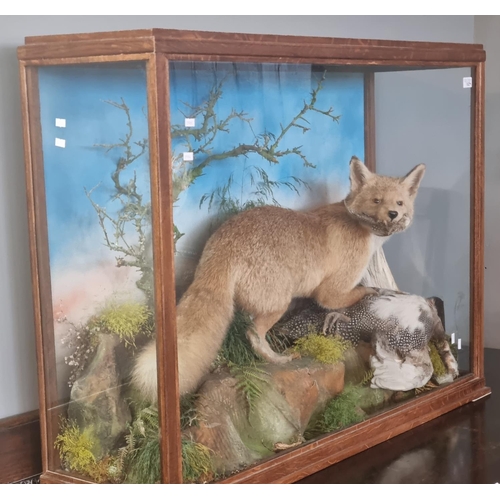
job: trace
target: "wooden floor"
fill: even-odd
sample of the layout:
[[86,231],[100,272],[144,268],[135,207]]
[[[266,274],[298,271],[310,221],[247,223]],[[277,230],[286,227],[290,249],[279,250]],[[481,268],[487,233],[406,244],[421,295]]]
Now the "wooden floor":
[[500,349],[485,349],[485,367],[487,384],[492,390],[492,395],[488,397],[460,408],[419,427],[332,466],[298,482],[304,484],[403,483],[468,483],[500,483]]

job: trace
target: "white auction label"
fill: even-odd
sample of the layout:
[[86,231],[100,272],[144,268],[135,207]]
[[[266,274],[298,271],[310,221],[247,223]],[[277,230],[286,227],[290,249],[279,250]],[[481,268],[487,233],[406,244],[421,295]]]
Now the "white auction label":
[[65,148],[66,140],[58,138],[56,138],[55,141],[55,146],[63,148]]

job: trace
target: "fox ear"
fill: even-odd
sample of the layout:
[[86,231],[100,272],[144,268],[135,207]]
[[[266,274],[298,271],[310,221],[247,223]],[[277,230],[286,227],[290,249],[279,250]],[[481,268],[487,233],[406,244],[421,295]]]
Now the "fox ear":
[[426,167],[424,164],[419,164],[410,171],[402,180],[402,184],[406,186],[409,192],[410,196],[414,196],[417,192],[421,181],[424,175]]
[[355,156],[352,156],[350,163],[350,175],[351,191],[355,191],[362,187],[373,175],[369,170],[364,164],[364,163]]

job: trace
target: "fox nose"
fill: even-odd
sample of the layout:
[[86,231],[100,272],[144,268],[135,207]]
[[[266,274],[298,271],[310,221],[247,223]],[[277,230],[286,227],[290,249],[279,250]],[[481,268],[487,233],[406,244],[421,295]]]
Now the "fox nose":
[[398,216],[398,212],[396,211],[389,211],[388,214],[391,220],[393,220]]

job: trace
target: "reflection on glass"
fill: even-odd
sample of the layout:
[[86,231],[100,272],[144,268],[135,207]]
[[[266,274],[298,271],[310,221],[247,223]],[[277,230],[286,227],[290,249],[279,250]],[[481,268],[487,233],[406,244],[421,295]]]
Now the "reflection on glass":
[[[258,462],[363,421],[398,404],[452,382],[468,366],[457,363],[456,340],[468,341],[468,264],[469,147],[453,148],[440,103],[444,100],[462,120],[470,112],[468,96],[450,91],[455,76],[446,72],[387,74],[376,78],[376,103],[365,103],[365,75],[312,65],[175,62],[170,64],[170,112],[175,258],[183,476],[185,482],[210,482],[229,476]],[[142,63],[42,67],[39,77],[54,328],[57,394],[48,406],[58,467],[97,482],[160,483],[160,432],[158,423],[146,79]],[[377,123],[377,174],[370,173],[365,163],[365,108],[375,104]],[[410,116],[421,111],[432,126],[416,129]],[[469,121],[459,131],[461,145],[468,141]],[[349,291],[359,283],[370,288],[368,295]],[[364,253],[369,269],[352,270]],[[385,247],[388,259],[378,248],[395,232]],[[336,249],[327,259],[319,248]],[[320,208],[340,201],[336,208]]]
[[[273,249],[282,276],[299,275],[307,265],[311,235],[304,239],[303,255],[295,268],[289,260],[289,246],[275,243],[288,219],[271,218],[271,211],[258,211],[263,204],[303,211],[343,200],[349,192],[350,180],[360,185],[370,180],[383,195],[369,195],[360,208],[350,204],[350,214],[370,221],[372,233],[385,237],[389,228],[421,222],[422,209],[417,200],[414,216],[411,209],[425,168],[409,169],[420,163],[428,164],[422,190],[436,181],[433,151],[421,144],[414,157],[399,155],[396,162],[380,163],[379,173],[399,176],[402,181],[378,182],[362,164],[365,150],[365,80],[360,73],[337,72],[334,68],[285,64],[175,63],[170,64],[170,97],[174,208],[176,289],[179,302],[177,317],[184,481],[208,482],[232,475],[262,460],[362,421],[397,404],[448,383],[458,376],[456,347],[444,328],[444,310],[449,310],[448,287],[418,287],[409,280],[400,280],[399,264],[394,275],[382,252],[375,251],[369,274],[357,277],[366,286],[375,287],[374,293],[341,310],[333,310],[301,297],[300,286],[290,292],[278,280],[276,288],[292,299],[279,314],[258,315],[255,303],[260,301],[271,310],[274,298],[267,284],[256,290],[250,302],[249,290],[261,275],[260,283],[273,282],[276,269],[253,255]],[[395,79],[391,90],[385,75],[388,89],[377,95],[376,112],[384,97],[411,101],[412,86]],[[295,237],[307,229],[289,224],[290,248]],[[397,146],[404,151],[416,140],[410,133]],[[312,295],[307,283],[316,277],[307,274],[302,278],[304,295]],[[412,241],[413,252],[429,247],[429,243]],[[395,241],[407,242],[410,232],[393,236]],[[359,166],[350,172],[351,156],[359,157]],[[434,218],[435,230],[447,223],[443,218]],[[257,229],[269,221],[267,237]],[[324,305],[330,299],[318,293],[314,296]],[[240,275],[228,269],[238,260]],[[374,198],[389,220],[373,207]],[[431,252],[439,256],[440,248],[436,241]],[[420,139],[432,142],[435,138],[424,133]],[[200,257],[210,236],[209,250]],[[468,168],[469,155],[460,158]],[[404,129],[406,121],[392,125]]]
[[135,355],[143,344],[154,335],[151,235],[151,210],[146,82],[145,66],[141,63],[46,67],[39,69],[40,100],[54,326],[54,350],[57,380],[49,380],[49,384],[57,385],[57,398],[49,403],[49,422],[61,468],[96,482],[134,481],[133,468],[141,460],[136,452],[143,437],[138,431],[138,416],[145,422],[141,432],[157,418],[154,410],[147,411],[139,396],[130,387],[128,380]]

